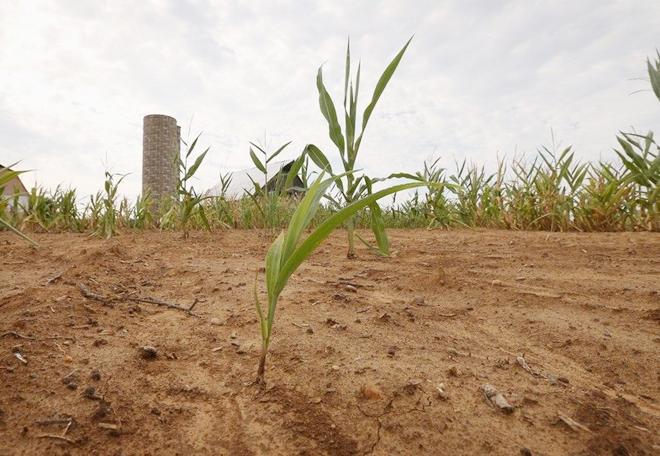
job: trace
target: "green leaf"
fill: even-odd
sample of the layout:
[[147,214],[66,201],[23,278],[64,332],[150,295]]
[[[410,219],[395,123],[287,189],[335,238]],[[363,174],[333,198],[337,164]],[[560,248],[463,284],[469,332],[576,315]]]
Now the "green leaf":
[[308,155],[312,160],[322,171],[330,173],[332,175],[333,173],[331,165],[329,161],[323,152],[316,146],[312,144],[308,144],[304,149],[304,153]]
[[[379,252],[385,256],[389,256],[389,241],[385,229],[382,211],[377,202],[375,202],[369,205],[371,220],[371,227],[377,242]],[[364,177],[367,194],[372,194],[372,181],[369,177]]]
[[283,145],[269,157],[267,158],[266,163],[267,164],[268,163],[276,157],[290,144],[291,144],[291,141],[290,141]]
[[266,169],[264,165],[259,159],[254,152],[252,148],[250,148],[249,153],[252,160],[255,165],[264,175],[267,173]]
[[[203,224],[207,231],[211,231],[211,228],[203,206],[202,205],[198,205],[198,212],[202,221]],[[201,200],[196,203],[196,204],[200,204]]]
[[338,122],[337,116],[334,104],[323,83],[322,72],[322,67],[319,67],[317,75],[317,87],[319,94],[319,103],[321,111],[329,126],[329,135],[334,144],[336,145],[341,155],[344,156],[344,139],[341,128]]
[[204,152],[197,157],[194,163],[187,171],[182,181],[186,181],[192,177],[200,166],[206,155],[209,150],[209,148],[207,148]]
[[660,53],[658,53],[658,60],[656,61],[654,66],[648,58],[647,61],[647,68],[651,84],[653,91],[658,99],[660,100]]
[[34,246],[39,248],[39,244],[23,233],[19,230],[12,226],[9,222],[5,221],[1,216],[0,219],[0,225],[4,226],[15,234],[32,244]]
[[20,175],[27,171],[18,171],[10,169],[19,163],[16,162],[0,170],[0,187],[4,186],[9,182]]
[[294,180],[301,168],[304,162],[305,158],[304,151],[293,163],[290,168],[287,174],[286,180],[284,184],[284,190],[285,192],[292,188]]
[[378,204],[375,202],[369,205],[371,217],[371,227],[375,237],[380,253],[385,256],[389,256],[389,242],[387,234],[386,234],[382,211]]
[[386,68],[382,74],[374,90],[371,101],[363,113],[362,124],[362,130],[357,140],[355,147],[355,152],[357,153],[366,127],[372,113],[379,99],[394,73],[413,37],[411,37]]
[[[334,229],[341,225],[347,220],[374,202],[384,197],[397,192],[426,185],[425,183],[419,182],[413,182],[394,186],[387,188],[354,202],[335,213],[329,217],[322,223],[300,244],[286,261],[281,268],[277,283],[274,290],[274,294],[278,295],[284,287],[291,275],[307,257],[309,257],[319,244],[331,234]],[[310,214],[306,219],[311,220],[314,214]],[[322,194],[314,197],[320,198]]]
[[345,69],[345,75],[344,94],[344,98],[343,102],[345,108],[346,107],[347,95],[348,88],[349,84],[350,70],[350,39],[349,37],[347,44],[346,58]]
[[201,135],[201,132],[194,140],[188,149],[187,153],[186,154],[186,158],[188,158],[192,153],[195,148],[196,145],[198,140]]

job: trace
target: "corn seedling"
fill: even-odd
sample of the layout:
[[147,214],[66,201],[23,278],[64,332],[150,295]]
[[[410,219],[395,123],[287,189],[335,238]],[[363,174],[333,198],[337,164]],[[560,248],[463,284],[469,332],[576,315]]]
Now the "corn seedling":
[[176,198],[172,200],[170,206],[161,219],[161,227],[173,226],[177,226],[182,230],[184,239],[188,239],[191,222],[196,216],[200,221],[202,227],[210,231],[210,227],[203,203],[206,200],[211,198],[198,193],[190,183],[203,161],[210,148],[208,148],[196,157],[193,163],[189,167],[188,160],[193,158],[191,158],[201,134],[192,141],[188,148],[184,158],[176,157],[177,164],[179,171],[179,178],[177,184],[177,193]]
[[141,195],[139,195],[133,208],[133,215],[131,224],[134,228],[143,229],[153,226],[154,221],[153,218],[153,200],[151,195],[151,191],[148,189]]
[[[375,107],[401,60],[412,38],[411,38],[388,65],[378,80],[370,102],[362,114],[361,126],[358,126],[357,109],[360,79],[360,63],[354,80],[351,75],[350,41],[347,47],[345,69],[343,106],[344,110],[344,131],[340,125],[334,103],[323,82],[322,67],[319,68],[317,75],[317,85],[320,109],[328,124],[330,138],[338,150],[343,167],[344,179],[336,179],[335,184],[339,191],[341,201],[333,201],[338,208],[349,205],[362,197],[371,193],[372,183],[365,175],[355,173],[356,161],[366,127]],[[386,256],[390,252],[382,218],[382,212],[376,203],[370,204],[371,226],[377,241],[379,251]],[[310,143],[306,150],[312,160],[323,170],[332,174],[333,172],[328,159],[318,147]],[[348,257],[354,257],[355,214],[346,220],[348,239]]]
[[[256,181],[252,176],[248,176],[253,183],[253,191],[247,191],[247,195],[251,198],[264,221],[264,225],[269,228],[274,228],[282,225],[284,215],[281,210],[287,196],[301,190],[294,185],[294,180],[305,160],[302,156],[289,167],[280,167],[275,176],[269,175],[269,164],[286,149],[290,142],[285,143],[274,152],[270,153],[252,141],[249,153],[251,158],[256,167],[263,176],[263,183]],[[261,158],[255,153],[255,149],[259,152]]]
[[426,185],[424,182],[415,182],[393,186],[377,192],[353,202],[326,218],[304,239],[305,232],[320,206],[320,201],[330,186],[343,176],[334,176],[325,180],[322,173],[308,189],[292,216],[287,229],[280,234],[269,248],[265,261],[265,270],[268,308],[262,308],[258,296],[257,287],[255,281],[254,298],[259,319],[262,342],[262,349],[257,374],[256,383],[263,384],[266,358],[271,339],[276,307],[280,296],[290,277],[297,269],[332,232],[336,228],[360,211],[382,198],[396,192]]
[[[7,199],[4,195],[4,190],[7,185],[25,171],[16,171],[9,169],[17,164],[14,164],[6,168],[0,168],[0,226],[4,227],[33,245],[38,247],[38,244],[20,230],[16,228],[4,218],[5,209],[9,207]],[[17,208],[18,199],[16,196],[13,200],[12,208]]]
[[[116,204],[118,188],[120,184],[127,175],[112,174],[106,171],[105,176],[104,189],[105,193],[97,201],[100,206],[100,211],[98,214],[98,222],[94,234],[105,239],[109,239],[118,232],[118,228],[117,224],[119,211],[117,209]],[[117,175],[119,179],[115,181]]]

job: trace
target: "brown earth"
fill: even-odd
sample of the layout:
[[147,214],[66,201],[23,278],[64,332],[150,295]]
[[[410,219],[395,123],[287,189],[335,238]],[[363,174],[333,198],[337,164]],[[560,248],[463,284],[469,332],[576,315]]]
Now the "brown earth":
[[[185,242],[175,233],[124,234],[108,242],[75,234],[36,235],[42,247],[36,250],[5,232],[0,239],[0,454],[250,455],[267,454],[419,454],[648,455],[660,453],[660,235],[655,233],[583,234],[413,230],[391,232],[393,256],[383,260],[362,249],[357,260],[346,260],[344,233],[335,233],[291,280],[278,309],[264,390],[253,385],[260,345],[252,287],[271,235],[261,231],[231,231],[213,234],[195,233]],[[480,388],[489,382],[516,408],[509,414],[490,405]],[[193,307],[194,314],[129,299],[139,295]],[[81,296],[78,284],[113,301],[106,303]],[[155,359],[142,359],[142,346],[154,346]],[[523,354],[530,372],[517,363],[518,354]]]

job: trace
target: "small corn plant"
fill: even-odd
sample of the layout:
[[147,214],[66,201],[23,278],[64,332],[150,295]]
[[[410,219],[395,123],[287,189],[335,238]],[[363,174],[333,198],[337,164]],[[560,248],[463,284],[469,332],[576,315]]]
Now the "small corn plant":
[[2,209],[0,212],[0,227],[4,227],[33,245],[38,246],[36,242],[26,235],[23,232],[16,228],[4,219],[4,209],[9,206],[3,194],[4,187],[19,175],[26,171],[16,171],[9,169],[17,164],[14,164],[7,168],[0,168],[0,208]]
[[204,207],[203,202],[211,197],[198,193],[190,182],[201,165],[205,157],[209,150],[209,147],[196,157],[192,165],[187,164],[191,158],[201,134],[199,134],[188,147],[184,159],[178,156],[176,158],[176,164],[179,170],[179,178],[177,184],[177,194],[170,207],[161,218],[160,223],[161,227],[174,226],[178,226],[183,232],[183,238],[186,239],[189,237],[190,226],[194,216],[198,216],[203,227],[207,230],[211,230]]
[[143,194],[138,196],[132,211],[133,215],[131,223],[134,228],[143,229],[153,226],[153,214],[152,210],[153,206],[153,201],[150,189],[147,189]]
[[[101,198],[100,203],[101,209],[99,215],[98,223],[93,234],[106,239],[110,238],[118,232],[118,226],[119,212],[116,204],[119,185],[128,174],[121,175],[113,174],[107,171],[105,173],[104,189],[105,193]],[[115,181],[116,176],[120,178]]]
[[325,179],[322,173],[308,189],[292,216],[287,229],[280,234],[269,248],[265,260],[265,275],[268,305],[265,309],[261,307],[255,280],[254,299],[259,319],[262,341],[262,349],[255,383],[263,385],[266,359],[271,338],[276,307],[280,296],[290,277],[297,269],[332,232],[336,228],[360,211],[384,197],[397,192],[422,186],[428,184],[420,181],[396,185],[376,192],[352,203],[339,210],[320,223],[308,236],[304,237],[305,232],[320,206],[320,201],[330,186],[345,175],[335,176]]
[[[263,218],[265,227],[274,228],[283,225],[282,220],[286,215],[283,210],[286,206],[286,197],[293,190],[301,190],[293,187],[294,180],[304,162],[302,157],[294,162],[290,169],[285,174],[280,168],[275,176],[269,175],[268,169],[269,163],[282,153],[291,142],[289,141],[281,146],[274,152],[270,153],[252,141],[249,153],[251,158],[256,167],[263,174],[263,184],[254,180],[252,176],[248,175],[253,185],[253,190],[246,192]],[[255,153],[255,149],[261,154],[262,159]]]
[[[360,80],[360,66],[359,64],[354,81],[351,76],[350,42],[347,47],[345,69],[343,104],[345,131],[342,131],[334,103],[323,82],[322,67],[318,71],[317,76],[320,110],[328,124],[330,138],[338,150],[345,174],[345,181],[338,177],[335,182],[340,194],[340,201],[334,201],[337,207],[346,206],[366,195],[371,195],[372,182],[366,175],[355,175],[356,160],[362,142],[365,129],[378,101],[398,66],[412,38],[411,37],[386,68],[378,80],[370,102],[362,114],[361,126],[358,125],[357,109]],[[389,255],[389,246],[383,222],[382,211],[374,201],[369,207],[371,218],[371,227],[374,233],[379,251],[384,255]],[[329,161],[320,149],[311,143],[306,150],[312,160],[323,170],[332,174]],[[346,220],[348,239],[348,251],[347,255],[350,259],[355,256],[354,243],[356,221],[355,214]]]
[[[640,217],[647,229],[656,231],[660,229],[658,218],[660,211],[660,146],[654,139],[654,133],[650,131],[645,135],[623,132],[616,138],[623,151],[615,150],[625,168],[625,175],[622,184],[633,184],[634,195],[636,203],[639,207]],[[653,62],[647,58],[647,70],[652,89],[660,102],[660,51]]]

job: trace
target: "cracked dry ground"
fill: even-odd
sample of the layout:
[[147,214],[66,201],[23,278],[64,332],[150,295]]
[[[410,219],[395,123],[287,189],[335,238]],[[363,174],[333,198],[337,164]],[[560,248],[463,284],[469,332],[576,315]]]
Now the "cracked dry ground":
[[[0,233],[0,454],[152,454],[257,454],[434,454],[633,455],[659,453],[660,235],[654,233],[579,234],[467,231],[391,231],[393,257],[383,260],[362,249],[357,260],[346,260],[344,232],[336,232],[293,277],[280,302],[266,374],[267,387],[261,391],[250,385],[258,365],[259,337],[252,296],[253,282],[272,234],[254,231],[230,231],[212,234],[195,233],[186,242],[176,233],[127,233],[108,241],[72,234],[35,235],[42,247],[36,251],[8,233]],[[491,383],[516,409],[508,415],[488,404],[480,387]],[[140,295],[194,308],[195,315],[129,299]],[[94,293],[115,298],[109,305],[81,296],[79,282]],[[142,359],[143,345],[156,348],[154,359]],[[523,355],[531,371],[520,366],[517,355]]]

